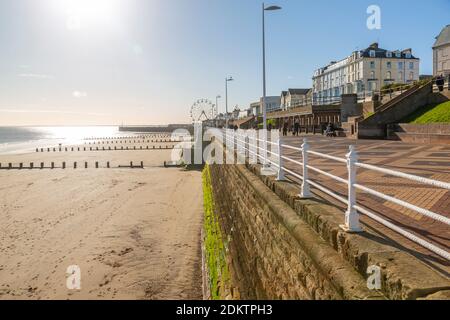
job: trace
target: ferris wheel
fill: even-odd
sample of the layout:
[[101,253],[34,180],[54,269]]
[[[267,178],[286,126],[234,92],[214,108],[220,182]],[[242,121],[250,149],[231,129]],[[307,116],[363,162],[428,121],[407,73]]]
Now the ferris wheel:
[[206,99],[200,99],[196,101],[195,101],[191,108],[190,115],[193,122],[197,122],[207,120],[211,120],[217,117],[217,109],[216,105],[211,102],[210,100]]

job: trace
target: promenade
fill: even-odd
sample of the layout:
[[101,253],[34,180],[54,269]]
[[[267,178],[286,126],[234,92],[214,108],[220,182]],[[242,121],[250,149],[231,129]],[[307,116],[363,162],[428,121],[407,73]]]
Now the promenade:
[[[409,144],[395,141],[356,140],[342,138],[326,138],[322,136],[307,136],[311,150],[330,155],[345,158],[349,145],[355,145],[358,153],[360,162],[445,182],[450,182],[450,146]],[[371,171],[358,169],[357,182],[370,188],[450,218],[450,191]],[[447,225],[400,206],[363,192],[358,191],[357,196],[358,202],[378,215],[438,246],[449,251],[450,243],[450,234]],[[403,250],[407,251],[439,271],[448,276],[450,271],[450,266],[447,261],[417,244],[392,231],[363,215],[361,219],[364,227],[373,228],[392,240]],[[310,164],[322,170],[343,178],[347,178],[346,164],[310,155]],[[317,174],[309,170],[310,178],[316,181],[339,194],[345,196],[347,192],[347,186],[325,176]],[[341,203],[314,188],[313,192],[318,196],[330,202],[345,211],[345,206]],[[286,137],[284,144],[300,147],[304,137]],[[297,151],[286,149],[282,153],[291,158],[302,161],[301,154]],[[302,168],[285,160],[285,167],[300,173]],[[298,183],[298,179],[287,174],[288,179]]]

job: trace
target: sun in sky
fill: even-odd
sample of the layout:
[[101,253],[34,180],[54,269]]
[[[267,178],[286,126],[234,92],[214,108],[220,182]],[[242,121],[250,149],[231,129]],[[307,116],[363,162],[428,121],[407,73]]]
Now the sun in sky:
[[61,12],[67,16],[66,25],[69,30],[77,30],[95,25],[110,24],[115,22],[120,12],[120,0],[58,0],[53,2],[60,12]]

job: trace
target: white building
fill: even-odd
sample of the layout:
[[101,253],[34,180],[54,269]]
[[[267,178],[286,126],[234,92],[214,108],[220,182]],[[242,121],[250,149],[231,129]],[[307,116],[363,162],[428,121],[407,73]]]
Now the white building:
[[444,75],[450,75],[450,25],[447,25],[441,32],[437,38],[436,36],[436,41],[433,47],[433,75],[435,76],[443,74]]
[[[281,106],[281,100],[280,96],[266,96],[266,111],[267,113],[275,111],[280,110]],[[262,100],[264,99],[262,98],[261,97],[259,102],[255,102],[250,105],[250,109],[252,109],[253,113],[253,115],[257,116],[261,116],[263,113],[263,111],[261,107],[263,104]]]
[[286,91],[282,91],[280,98],[280,109],[285,110],[292,108],[306,105],[311,100],[310,97],[311,89],[307,88],[309,89],[289,89]]
[[384,85],[396,83],[400,83],[405,84],[419,80],[419,69],[420,59],[413,56],[411,49],[391,51],[379,48],[378,43],[374,43],[365,50],[356,51],[344,59],[339,61],[334,61],[325,67],[317,69],[313,77],[313,98],[315,102],[332,102],[340,99],[341,94],[357,94],[364,97],[371,96],[374,91],[379,91]]

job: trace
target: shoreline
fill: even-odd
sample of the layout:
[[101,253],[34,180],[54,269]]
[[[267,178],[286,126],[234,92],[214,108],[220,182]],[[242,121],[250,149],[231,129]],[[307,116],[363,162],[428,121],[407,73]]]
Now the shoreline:
[[[202,222],[202,208],[201,173],[197,171],[188,171],[178,168],[163,168],[163,162],[170,159],[171,150],[158,150],[152,151],[131,150],[127,151],[102,151],[8,154],[0,154],[0,162],[59,162],[89,161],[89,168],[78,168],[31,170],[0,170],[1,185],[0,190],[0,217],[3,223],[0,239],[0,299],[201,299],[201,260],[200,237]],[[75,264],[81,268],[81,290],[70,290],[66,288],[67,268]],[[121,164],[129,164],[130,161],[144,161],[145,169],[115,168]],[[95,160],[103,164],[110,161],[114,168],[96,168],[92,165]]]

